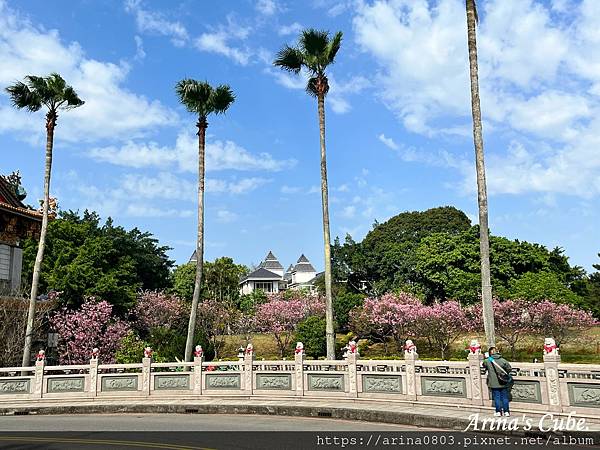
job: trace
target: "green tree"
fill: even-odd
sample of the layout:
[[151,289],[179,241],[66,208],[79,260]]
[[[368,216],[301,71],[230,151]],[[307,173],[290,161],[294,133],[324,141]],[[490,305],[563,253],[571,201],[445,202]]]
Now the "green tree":
[[327,338],[327,359],[335,359],[335,337],[333,323],[331,255],[327,172],[325,134],[325,98],[329,90],[329,85],[326,70],[334,61],[342,43],[342,32],[337,32],[332,38],[327,31],[320,31],[313,29],[305,29],[300,36],[298,46],[294,47],[286,45],[277,55],[274,65],[293,73],[299,74],[303,68],[310,74],[306,90],[309,95],[317,98],[320,135],[322,207],[325,263],[325,274]]
[[445,206],[422,211],[404,212],[393,217],[384,223],[375,225],[361,243],[356,243],[349,235],[342,246],[337,239],[332,248],[335,280],[345,285],[351,291],[364,293],[371,296],[399,290],[414,292],[417,281],[415,270],[417,261],[415,253],[421,239],[434,233],[458,234],[471,228],[470,220],[462,211],[450,206]]
[[482,127],[482,121],[480,103],[478,67],[478,54],[476,36],[476,27],[478,20],[476,0],[466,0],[467,35],[468,41],[472,115],[473,121],[473,133],[477,179],[480,243],[481,282],[483,313],[483,320],[487,343],[490,347],[495,345],[494,316],[492,301],[492,288],[490,262],[489,228],[488,223],[488,205]]
[[324,318],[316,316],[310,316],[299,323],[296,330],[295,341],[303,343],[306,355],[315,358],[321,357],[326,355],[326,322]]
[[[230,306],[239,306],[240,299],[239,288],[239,280],[248,270],[246,266],[237,264],[229,257],[216,258],[214,262],[205,261],[203,270],[204,274],[200,298],[211,298],[226,303]],[[173,286],[171,292],[188,301],[192,301],[195,280],[196,266],[193,262],[180,265],[172,272],[171,278]]]
[[550,300],[561,303],[581,304],[581,298],[564,284],[556,273],[545,271],[539,272],[528,272],[515,279],[510,281],[508,289],[509,297],[515,299],[538,300]]
[[43,215],[40,236],[32,278],[28,316],[22,362],[23,367],[29,366],[31,346],[33,334],[35,311],[41,268],[44,255],[46,234],[48,226],[50,198],[50,185],[53,154],[54,134],[59,111],[76,108],[84,104],[72,87],[66,84],[65,80],[57,73],[53,73],[46,77],[42,77],[29,75],[25,77],[25,82],[18,82],[6,88],[12,102],[15,107],[33,112],[38,111],[44,107],[47,109],[45,125],[46,131],[46,149],[44,179],[44,199],[42,205],[42,211]]
[[349,326],[349,314],[352,309],[362,304],[364,297],[363,295],[351,292],[340,292],[334,297],[333,304],[336,322],[340,332],[349,332],[348,324]]
[[[64,305],[76,308],[81,304],[86,296],[95,296],[103,299],[114,305],[114,311],[121,315],[125,314],[134,303],[136,294],[139,289],[150,290],[165,289],[170,285],[169,274],[173,263],[168,257],[167,252],[170,248],[159,244],[156,238],[147,232],[143,232],[136,228],[128,231],[122,227],[116,226],[110,218],[102,225],[98,214],[86,211],[81,215],[74,211],[60,212],[59,217],[50,223],[48,229],[46,252],[40,275],[40,288],[41,292],[60,291],[59,301]],[[24,243],[24,258],[23,265],[24,275],[29,275],[33,270],[37,242],[29,240]]]
[[191,360],[198,303],[200,298],[203,272],[204,242],[204,203],[205,181],[205,153],[206,131],[208,124],[207,118],[211,114],[223,114],[235,100],[234,94],[228,85],[221,85],[215,88],[211,87],[207,82],[201,82],[191,79],[183,79],[177,83],[175,89],[180,101],[188,111],[197,115],[198,119],[196,124],[198,139],[198,221],[196,255],[197,259],[195,280],[185,350],[185,361]]
[[[580,307],[589,311],[597,318],[600,318],[600,264],[594,264],[593,267],[596,271],[589,276],[586,280],[586,285],[583,294],[583,298],[579,305]],[[600,252],[597,256],[600,257]]]

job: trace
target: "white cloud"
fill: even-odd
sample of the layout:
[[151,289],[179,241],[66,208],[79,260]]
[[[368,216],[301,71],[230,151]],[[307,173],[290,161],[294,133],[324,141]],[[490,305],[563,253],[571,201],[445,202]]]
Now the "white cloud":
[[275,0],[257,0],[255,7],[256,10],[262,14],[269,16],[275,14],[279,8]]
[[137,27],[140,32],[145,32],[170,37],[174,45],[179,46],[183,46],[189,39],[188,33],[184,25],[177,21],[170,21],[162,14],[145,9],[142,4],[142,0],[125,0],[125,7],[126,11],[134,15]]
[[245,44],[243,47],[236,46],[231,43],[234,41],[245,41],[251,33],[252,28],[241,24],[234,20],[233,15],[228,15],[226,24],[221,24],[210,31],[203,33],[194,40],[194,46],[199,50],[222,55],[231,59],[241,65],[247,65],[254,54]]
[[[60,115],[56,138],[76,142],[88,142],[103,139],[117,139],[123,137],[141,136],[161,126],[174,124],[178,119],[176,113],[160,103],[129,91],[123,86],[129,71],[129,64],[122,62],[118,64],[87,58],[78,43],[65,44],[61,41],[58,31],[37,27],[8,8],[4,3],[0,3],[0,84],[7,85],[29,74],[46,75],[52,72],[58,72],[71,84],[86,103],[81,107]],[[14,110],[5,96],[0,96],[0,115],[10,122],[0,123],[0,131],[14,131],[29,141],[43,134],[43,112],[32,114]]]
[[347,205],[349,206],[346,206],[342,209],[341,216],[345,218],[352,218],[355,216],[356,212],[356,206],[352,205]]
[[217,211],[217,221],[223,223],[231,223],[237,220],[238,216],[236,213],[230,211],[225,209],[222,209]]
[[297,22],[293,22],[292,24],[288,25],[281,26],[278,30],[278,34],[281,36],[295,35],[299,33],[303,30],[304,26]]
[[247,49],[242,49],[231,46],[229,43],[230,38],[224,30],[212,33],[203,33],[193,42],[196,48],[202,51],[210,52],[220,54],[229,58],[241,65],[247,65],[249,61],[251,54]]
[[141,37],[136,35],[134,38],[136,45],[136,53],[134,59],[139,61],[144,59],[146,57],[146,53],[143,46],[143,41]]
[[[155,142],[140,142],[130,141],[120,147],[112,146],[92,149],[88,154],[95,160],[122,166],[139,168],[150,167],[172,167],[178,170],[193,173],[197,172],[198,144],[197,137],[187,132],[181,132],[178,136],[174,147],[161,146]],[[244,148],[231,141],[223,141],[217,140],[206,144],[206,171],[232,170],[251,171],[263,170],[268,171],[279,171],[294,166],[297,162],[293,159],[283,160],[276,160],[271,154],[264,152],[254,155]]]
[[398,150],[399,146],[395,143],[393,139],[386,137],[383,133],[379,135],[378,134],[378,139],[385,145],[389,148],[393,150]]
[[316,193],[320,193],[320,186],[312,186],[308,188],[304,187],[283,185],[279,191],[283,194],[289,195],[300,194],[306,194],[308,195]]
[[[560,21],[552,20],[556,12],[565,11],[567,2],[556,0],[546,3],[529,0],[491,0],[481,5],[478,33],[481,99],[487,143],[488,181],[491,192],[501,193],[544,192],[561,192],[579,195],[597,195],[600,167],[590,149],[597,145],[596,136],[600,135],[600,123],[596,118],[600,109],[600,52],[596,51],[600,42],[597,25],[600,18],[600,1],[586,0],[570,5]],[[466,136],[470,146],[470,98],[464,0],[375,0],[358,2],[353,24],[358,45],[373,56],[380,68],[376,79],[381,100],[396,114],[407,130],[432,137],[449,135]],[[452,167],[462,172],[471,192],[474,185],[474,172],[469,161],[442,151],[430,154],[399,146],[398,152],[402,159]],[[499,148],[498,141],[513,141],[509,148]]]
[[207,179],[206,184],[207,192],[214,193],[244,194],[252,191],[272,181],[271,180],[259,177],[253,177],[251,178],[244,178],[239,180],[229,181],[218,179]]

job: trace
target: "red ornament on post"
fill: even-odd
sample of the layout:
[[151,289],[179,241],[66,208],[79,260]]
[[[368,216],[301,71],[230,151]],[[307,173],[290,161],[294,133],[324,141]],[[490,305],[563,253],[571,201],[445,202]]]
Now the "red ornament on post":
[[94,347],[91,353],[91,359],[98,359],[99,353],[99,349]]
[[144,357],[147,358],[152,358],[153,350],[152,351],[151,347],[145,347],[144,352]]
[[194,352],[194,356],[197,357],[202,357],[203,355],[203,350],[201,346],[199,345],[198,344],[195,348]]
[[45,351],[42,349],[40,349],[37,354],[36,356],[36,360],[39,361],[43,361],[45,358]]

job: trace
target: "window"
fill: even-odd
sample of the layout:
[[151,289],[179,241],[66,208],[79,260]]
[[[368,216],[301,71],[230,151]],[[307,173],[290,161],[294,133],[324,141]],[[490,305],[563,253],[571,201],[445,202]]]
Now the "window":
[[0,244],[0,280],[10,280],[10,255],[11,253],[9,245]]
[[273,283],[271,282],[255,282],[254,285],[255,290],[261,290],[265,292],[269,293],[273,292]]

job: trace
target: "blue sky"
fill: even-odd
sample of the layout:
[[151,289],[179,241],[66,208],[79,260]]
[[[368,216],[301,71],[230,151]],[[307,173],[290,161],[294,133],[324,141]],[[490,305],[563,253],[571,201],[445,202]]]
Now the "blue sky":
[[[271,67],[274,54],[284,43],[294,43],[302,26],[344,31],[344,43],[330,74],[331,90],[327,100],[327,140],[333,236],[362,238],[376,220],[381,222],[402,211],[454,204],[476,221],[477,213],[471,130],[464,2],[460,0],[255,0],[223,1],[77,0],[0,0],[0,83],[3,87],[28,74],[61,73],[87,103],[84,107],[60,115],[56,134],[53,191],[62,209],[92,209],[122,225],[150,231],[172,248],[171,256],[179,262],[187,260],[195,245],[196,144],[194,118],[179,105],[172,87],[184,76],[231,85],[238,98],[226,115],[209,118],[206,214],[206,259],[227,255],[244,264],[258,263],[270,249],[288,266],[304,252],[318,268],[323,267],[316,102],[303,92],[303,78],[290,76]],[[600,174],[600,3],[595,0],[489,0],[481,3],[479,41],[482,100],[490,198],[490,223],[493,234],[565,248],[572,262],[590,270],[600,250],[599,216]],[[43,162],[43,116],[13,110],[5,94],[0,95],[0,172],[21,170],[31,204],[41,197]]]

